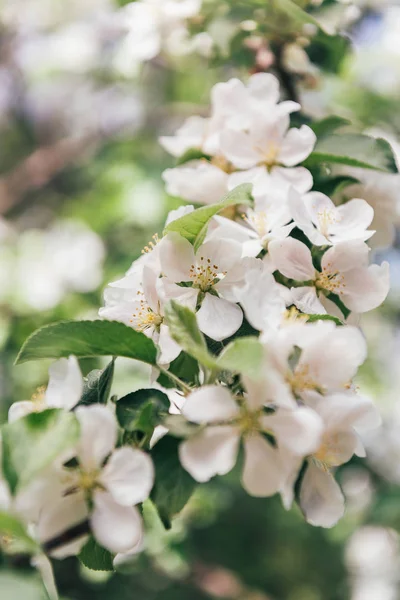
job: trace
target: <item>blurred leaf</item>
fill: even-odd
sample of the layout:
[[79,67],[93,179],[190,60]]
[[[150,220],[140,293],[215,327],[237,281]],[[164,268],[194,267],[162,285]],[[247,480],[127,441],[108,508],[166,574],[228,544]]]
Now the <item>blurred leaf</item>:
[[16,572],[0,572],[0,582],[1,598],[5,600],[46,600],[47,597],[42,586],[35,577],[23,575],[20,571]]
[[178,454],[179,440],[170,436],[164,436],[154,447],[151,453],[155,468],[155,484],[151,493],[151,498],[158,510],[160,517],[166,528],[170,528],[171,524],[171,518],[183,509],[193,492],[196,485],[195,481],[183,468],[180,463]]
[[321,179],[319,183],[314,185],[314,188],[330,197],[334,197],[336,194],[341,194],[345,188],[351,185],[356,184],[361,182],[354,177],[344,176],[338,176],[330,179]]
[[177,166],[181,165],[190,161],[195,160],[204,159],[209,160],[211,157],[203,152],[199,149],[195,148],[190,148],[181,156],[177,159]]
[[254,379],[259,379],[265,369],[265,362],[263,346],[256,337],[244,337],[233,341],[227,346],[219,356],[217,360],[217,365],[221,368],[231,371],[240,373]]
[[397,173],[398,172],[392,148],[386,140],[379,138],[375,138],[360,134],[331,134],[333,135],[323,137],[318,141],[312,153],[304,163],[305,166],[311,165],[322,162],[335,163],[387,172]]
[[26,525],[21,522],[14,516],[4,511],[0,511],[0,537],[4,538],[0,542],[7,553],[8,552],[28,553],[30,554],[37,553],[40,549],[36,541],[29,536],[26,529]]
[[78,555],[79,560],[88,568],[95,571],[113,571],[113,555],[107,550],[98,544],[96,540],[91,536]]
[[[193,385],[198,383],[199,369],[199,365],[196,359],[191,356],[186,352],[182,351],[175,360],[171,362],[168,371],[175,375],[185,383]],[[156,381],[165,388],[176,388],[175,384],[163,373],[162,372]]]
[[242,184],[227,194],[225,198],[219,203],[208,206],[204,206],[172,222],[165,228],[164,233],[176,232],[188,240],[193,246],[196,251],[204,240],[209,222],[213,216],[225,208],[238,204],[243,204],[250,205],[252,202],[251,192],[252,188],[252,184]]
[[216,364],[214,357],[208,352],[206,342],[204,337],[197,325],[196,315],[188,308],[179,304],[175,301],[171,300],[164,308],[165,316],[165,320],[169,328],[170,335],[187,353],[196,359],[204,366],[211,369],[215,368]]
[[104,370],[94,370],[90,372],[84,380],[84,388],[82,396],[79,403],[81,405],[88,405],[96,403],[105,404],[107,403],[111,388],[114,372],[115,358],[111,361]]
[[152,434],[155,427],[161,423],[163,417],[168,413],[170,405],[168,396],[159,389],[140,389],[125,396],[116,402],[116,413],[119,423],[123,429],[130,432],[138,430],[146,434]]
[[346,119],[339,116],[331,115],[321,120],[313,122],[309,125],[314,132],[317,136],[319,138],[325,135],[330,134],[339,129],[350,124],[350,121]]
[[78,357],[101,356],[121,356],[138,360],[152,365],[156,365],[156,348],[151,339],[119,322],[95,320],[96,321],[66,321],[46,326],[33,333],[25,342],[16,359],[16,365],[31,360],[46,358],[59,358],[74,355]]
[[3,463],[3,473],[13,494],[38,476],[62,453],[73,446],[79,440],[79,424],[74,414],[60,409],[51,409],[38,413],[33,413],[6,425],[1,429],[3,453],[2,459]]

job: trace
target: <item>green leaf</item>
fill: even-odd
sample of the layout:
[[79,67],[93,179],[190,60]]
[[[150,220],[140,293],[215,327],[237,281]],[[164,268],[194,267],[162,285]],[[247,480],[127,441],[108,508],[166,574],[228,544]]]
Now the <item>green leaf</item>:
[[256,337],[244,337],[235,340],[228,345],[219,356],[217,360],[217,365],[225,370],[241,373],[253,379],[259,379],[265,368],[265,359],[263,346]]
[[125,396],[116,402],[116,413],[119,423],[123,429],[130,432],[139,430],[145,434],[152,433],[155,427],[161,423],[163,418],[169,412],[170,403],[167,395],[160,390],[156,389],[140,389]]
[[6,425],[1,429],[3,453],[2,459],[3,465],[3,473],[9,485],[12,494],[28,484],[38,476],[62,453],[76,444],[79,438],[79,424],[74,414],[60,409],[51,409],[38,413],[33,413]]
[[0,574],[0,582],[1,598],[5,600],[46,600],[47,596],[39,580],[35,577],[24,575],[23,575],[20,570],[14,572],[10,571],[2,571]]
[[[291,0],[270,0],[268,3],[268,13],[267,26],[272,29],[278,32],[280,36],[292,33],[301,33],[305,25],[310,24],[314,25],[318,29],[320,29],[320,23],[305,11],[297,4]],[[259,0],[259,4],[265,7],[266,5],[265,0]]]
[[[199,380],[199,365],[196,359],[195,359],[186,352],[182,351],[175,360],[171,362],[167,372],[177,376],[180,380],[189,385],[197,385]],[[168,378],[165,374],[161,372],[157,380],[159,384],[166,388],[175,388],[176,384]]]
[[95,320],[96,321],[65,321],[43,327],[32,334],[26,341],[20,351],[16,360],[16,364],[43,358],[59,358],[74,355],[78,357],[103,356],[121,356],[138,360],[152,365],[156,364],[157,349],[151,339],[119,322]]
[[333,178],[327,179],[323,179],[318,182],[314,182],[314,188],[331,198],[336,195],[341,195],[348,186],[361,183],[358,179],[348,176],[338,176]]
[[186,239],[193,245],[196,251],[204,240],[209,222],[215,215],[227,207],[239,204],[252,205],[252,199],[251,192],[252,188],[252,184],[242,184],[227,194],[225,198],[220,202],[209,206],[203,206],[184,216],[171,222],[164,230],[164,235],[172,232],[176,232]]
[[360,134],[334,134],[322,137],[317,143],[312,153],[304,163],[305,166],[311,166],[322,162],[335,163],[387,172],[397,173],[398,171],[392,149],[390,145],[386,140],[379,138],[375,138]]
[[158,510],[160,517],[166,528],[170,528],[171,524],[171,518],[180,512],[186,504],[195,489],[196,483],[194,479],[184,470],[179,461],[178,451],[180,440],[170,436],[164,436],[154,447],[151,453],[155,468],[155,484],[151,494],[151,498]]
[[350,121],[346,119],[339,116],[331,115],[321,120],[311,123],[310,126],[311,128],[317,136],[319,138],[328,134],[331,134],[338,129],[345,126],[350,125]]
[[38,552],[40,548],[36,541],[29,536],[27,532],[26,527],[23,523],[14,516],[4,511],[0,511],[0,538],[4,538],[2,542],[3,549],[8,553],[23,553],[34,554]]
[[88,405],[96,403],[102,404],[106,404],[108,400],[113,379],[114,371],[115,359],[112,360],[103,371],[97,369],[90,372],[84,380],[84,387],[81,399],[79,403],[81,405]]
[[181,165],[187,162],[194,160],[204,159],[209,160],[211,157],[200,150],[201,149],[195,148],[189,148],[183,155],[178,158],[177,162],[177,166]]
[[175,301],[171,300],[164,308],[165,320],[169,328],[169,332],[172,338],[190,355],[198,360],[203,366],[213,369],[216,365],[214,357],[208,352],[205,339],[198,327],[195,313],[188,308],[179,304]]
[[321,320],[325,320],[332,321],[336,323],[336,325],[341,326],[343,325],[343,323],[338,317],[328,314],[309,314],[307,322],[310,323],[315,322]]
[[78,555],[79,560],[88,568],[95,571],[113,571],[113,555],[107,550],[98,544],[96,540],[91,536]]

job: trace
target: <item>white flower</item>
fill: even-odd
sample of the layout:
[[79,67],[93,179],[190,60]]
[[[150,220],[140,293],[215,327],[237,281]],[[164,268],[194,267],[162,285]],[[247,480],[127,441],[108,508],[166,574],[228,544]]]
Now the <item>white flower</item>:
[[277,165],[282,165],[289,168],[297,165],[308,157],[317,141],[314,133],[309,127],[304,125],[299,128],[290,128],[289,118],[287,115],[276,118],[275,114],[268,116],[258,114],[255,118],[247,131],[225,130],[221,136],[221,152],[232,164],[240,169],[248,169],[258,166],[265,166],[268,170]]
[[[182,465],[199,482],[208,481],[211,477],[228,473],[236,463],[240,440],[243,441],[245,457],[242,478],[242,483],[247,492],[254,496],[269,496],[277,492],[282,484],[284,475],[280,462],[279,445],[288,447],[298,455],[306,455],[318,446],[321,429],[320,419],[310,408],[301,408],[291,411],[279,411],[275,414],[270,415],[263,412],[265,397],[259,394],[259,387],[252,388],[249,384],[247,398],[234,400],[228,390],[217,386],[205,386],[189,395],[182,409],[182,413],[189,421],[203,425],[199,432],[180,444],[179,454]],[[277,441],[278,448],[274,447],[265,437],[264,432],[272,433]],[[257,394],[252,394],[253,388]]]
[[203,149],[207,137],[209,124],[209,119],[197,116],[193,116],[188,118],[180,128],[176,132],[175,136],[160,136],[159,141],[163,148],[175,157],[180,157],[187,151],[191,149]]
[[[365,456],[365,452],[358,433],[377,427],[380,423],[379,413],[370,401],[351,393],[346,394],[336,394],[322,398],[318,394],[314,394],[309,397],[314,410],[318,413],[324,424],[324,428],[319,447],[309,459],[305,474],[301,482],[300,495],[300,505],[306,517],[307,521],[314,525],[326,527],[332,527],[342,517],[344,510],[344,498],[339,486],[331,473],[330,469],[348,462],[353,455]],[[285,505],[288,509],[293,499],[293,485],[297,477],[301,465],[297,457],[290,457],[287,453],[286,458],[288,464],[292,461],[292,469],[283,490],[283,499]]]
[[66,410],[71,410],[80,400],[83,390],[83,380],[78,361],[73,355],[68,358],[62,358],[51,365],[49,369],[49,381],[47,389],[39,389],[30,401],[23,401],[12,404],[9,410],[8,419],[11,422],[33,412],[40,412],[49,408],[62,408]]
[[363,199],[353,199],[337,207],[327,196],[319,192],[310,192],[302,197],[293,190],[289,194],[289,205],[292,217],[295,223],[307,236],[313,244],[321,246],[329,244],[334,245],[338,243],[353,240],[365,241],[373,235],[375,231],[367,229],[373,220],[375,210]]
[[337,294],[343,302],[350,310],[360,313],[369,311],[380,305],[386,297],[389,290],[389,266],[386,261],[380,265],[368,265],[368,258],[369,248],[365,243],[357,240],[339,243],[326,251],[321,260],[321,271],[317,271],[313,265],[311,252],[305,244],[293,238],[287,238],[281,241],[274,241],[269,244],[268,250],[273,264],[285,277],[299,281],[307,281],[312,283],[313,287],[304,287],[292,288],[293,302],[302,312],[313,314],[326,313],[325,309],[318,299],[318,294],[324,292]]
[[166,189],[169,194],[183,198],[189,201],[204,204],[210,204],[218,202],[228,192],[228,174],[221,169],[206,161],[191,161],[179,167],[168,169],[163,172],[163,178],[166,183]]
[[[241,245],[235,241],[223,239],[206,241],[195,253],[193,247],[185,238],[175,233],[169,233],[163,240],[162,252],[160,257],[163,277],[160,281],[160,287],[167,298],[175,297],[178,301],[195,308],[198,302],[202,302],[197,314],[197,319],[199,327],[203,333],[216,340],[221,340],[233,335],[241,325],[243,317],[241,309],[237,306],[234,289],[237,284],[238,272],[242,275],[240,264],[241,252]],[[178,284],[191,284],[191,287],[182,287]]]
[[[80,423],[81,434],[76,456],[80,465],[76,468],[64,469],[62,476],[64,490],[62,498],[54,502],[42,513],[38,526],[40,540],[49,540],[66,531],[78,523],[88,520],[94,536],[101,545],[113,552],[128,552],[141,542],[143,534],[142,520],[135,505],[147,499],[153,485],[154,469],[150,457],[142,451],[128,447],[115,448],[117,437],[117,424],[114,416],[105,406],[93,405],[87,407],[79,407],[75,412]],[[76,553],[76,544],[72,544],[72,548],[63,546],[52,552],[52,556],[61,557]]]
[[164,322],[163,304],[158,292],[157,283],[159,273],[141,260],[140,264],[136,264],[129,273],[122,279],[110,284],[104,293],[105,306],[99,310],[99,316],[106,319],[119,321],[143,333],[154,340],[160,347],[160,355],[158,359],[160,364],[165,364],[170,362],[178,356],[181,350],[171,337],[167,326]]

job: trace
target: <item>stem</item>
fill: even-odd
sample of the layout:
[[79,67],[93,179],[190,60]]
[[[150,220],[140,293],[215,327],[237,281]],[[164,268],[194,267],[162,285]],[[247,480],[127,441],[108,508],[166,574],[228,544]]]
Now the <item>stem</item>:
[[43,550],[47,553],[54,550],[63,545],[73,541],[78,538],[85,534],[90,533],[90,527],[89,522],[90,521],[86,520],[81,522],[64,532],[42,544]]
[[299,102],[299,100],[295,84],[293,79],[291,75],[285,68],[283,64],[283,56],[284,44],[277,44],[274,49],[275,59],[275,68],[282,85],[286,92],[288,99],[295,102]]
[[175,375],[162,367],[158,365],[157,367],[159,371],[169,378],[172,381],[178,386],[182,389],[185,394],[189,394],[191,392],[191,388],[187,385],[179,378]]

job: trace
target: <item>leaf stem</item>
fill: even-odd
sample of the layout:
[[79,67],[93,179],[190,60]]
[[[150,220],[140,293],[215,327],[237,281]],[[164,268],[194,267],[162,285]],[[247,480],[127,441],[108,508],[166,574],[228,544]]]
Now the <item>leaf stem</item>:
[[170,372],[166,369],[158,365],[157,367],[159,371],[169,378],[172,381],[178,386],[180,387],[185,394],[185,395],[190,393],[191,392],[191,388],[187,385],[179,378],[177,376]]

